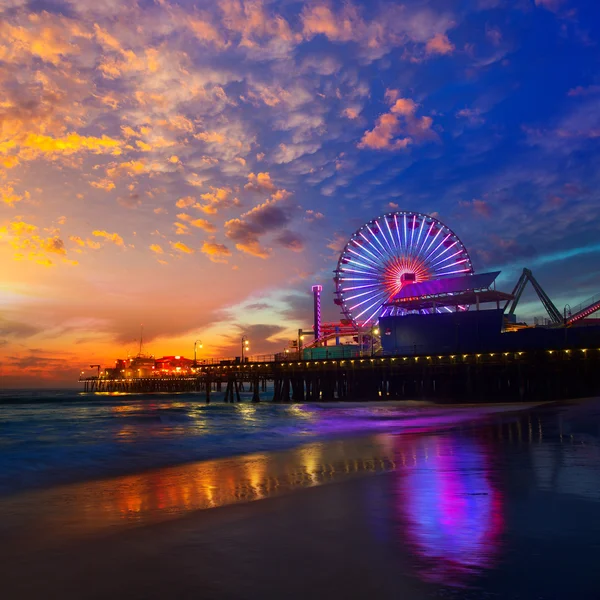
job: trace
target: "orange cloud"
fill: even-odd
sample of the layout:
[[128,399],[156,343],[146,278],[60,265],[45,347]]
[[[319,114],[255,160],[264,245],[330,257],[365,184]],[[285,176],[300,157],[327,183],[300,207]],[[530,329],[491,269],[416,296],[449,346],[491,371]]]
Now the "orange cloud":
[[151,251],[157,254],[163,254],[164,252],[163,248],[159,245],[157,244],[153,244],[149,246],[149,247]]
[[122,237],[116,233],[109,233],[103,230],[94,230],[92,233],[94,236],[104,238],[109,241],[120,247],[124,247],[124,241]]
[[0,242],[5,241],[12,247],[15,252],[14,256],[15,260],[28,260],[44,266],[53,266],[53,260],[49,257],[56,255],[63,257],[62,261],[73,265],[77,265],[77,261],[73,261],[66,258],[67,252],[63,241],[58,234],[58,230],[52,229],[53,234],[47,237],[39,235],[39,228],[35,225],[19,220],[11,222],[8,226],[0,227]]
[[135,160],[128,161],[117,164],[106,169],[106,173],[109,178],[113,179],[125,174],[132,176],[140,174],[146,171],[146,166],[144,162]]
[[353,120],[357,118],[358,118],[360,111],[354,108],[350,107],[347,107],[349,108],[345,108],[342,112],[342,115],[347,118]]
[[115,184],[109,179],[101,179],[103,180],[94,181],[90,182],[90,185],[98,189],[102,189],[106,191],[110,191],[114,189],[115,189]]
[[30,198],[28,191],[21,195],[15,192],[14,187],[10,184],[5,185],[0,185],[0,200],[9,206],[14,206],[14,204],[21,201],[25,198]]
[[232,198],[232,190],[229,188],[220,188],[210,186],[211,192],[200,195],[205,204],[195,206],[207,214],[216,214],[221,209],[229,208],[232,206],[240,204],[238,198]]
[[186,23],[189,28],[194,34],[197,40],[205,43],[209,42],[220,49],[224,49],[229,45],[216,28],[207,20],[188,17],[186,19]]
[[250,173],[248,176],[248,182],[243,189],[260,192],[265,191],[271,191],[275,190],[275,186],[270,177],[270,174],[267,172],[259,172],[258,174]]
[[454,51],[455,47],[450,41],[448,37],[444,34],[438,33],[426,43],[426,54],[438,54],[443,55],[452,53]]
[[204,219],[195,219],[191,216],[185,213],[177,214],[177,218],[190,224],[191,226],[202,229],[208,232],[215,232],[216,228],[213,224],[208,221]]
[[31,158],[31,154],[39,154],[50,155],[54,153],[68,155],[85,150],[95,153],[101,153],[108,150],[114,151],[120,147],[121,142],[117,140],[104,135],[100,137],[88,136],[82,136],[77,133],[72,133],[57,138],[49,136],[32,133],[26,136],[24,140],[15,143]]
[[209,143],[213,143],[222,144],[226,142],[226,137],[218,132],[201,132],[193,136],[197,139]]
[[394,139],[400,131],[400,123],[398,118],[395,114],[386,113],[377,119],[375,127],[371,131],[366,131],[358,145],[359,148],[365,148],[381,150],[395,150],[405,148],[413,141],[409,138]]
[[194,252],[195,251],[182,242],[170,242],[170,244],[173,249],[183,253],[190,254]]
[[415,116],[418,106],[412,99],[400,97],[399,91],[391,89],[385,91],[385,98],[390,104],[390,111],[378,117],[373,130],[366,130],[358,144],[359,148],[394,151],[405,148],[416,141],[428,139],[436,139],[436,135],[431,129],[433,122],[430,116],[419,117]]
[[342,14],[336,15],[328,6],[322,5],[313,5],[308,7],[303,11],[302,18],[304,36],[310,39],[317,35],[323,35],[331,40],[338,41],[349,41],[357,37],[358,29],[363,27],[363,23],[355,9],[347,4]]
[[176,207],[179,208],[185,208],[196,205],[196,200],[192,197],[191,196],[187,196],[179,199],[176,202]]
[[[32,14],[28,20],[28,27],[14,26],[3,20],[0,24],[0,37],[6,44],[5,48],[0,48],[0,59],[13,61],[19,56],[25,57],[29,56],[38,58],[55,66],[59,66],[66,56],[79,52],[79,48],[69,41],[67,28],[68,20],[59,18],[54,18],[46,12],[41,15]],[[5,53],[3,57],[1,50]]]
[[213,240],[204,242],[201,248],[201,252],[207,255],[212,262],[219,263],[227,263],[226,257],[231,256],[231,252],[225,245],[217,243]]

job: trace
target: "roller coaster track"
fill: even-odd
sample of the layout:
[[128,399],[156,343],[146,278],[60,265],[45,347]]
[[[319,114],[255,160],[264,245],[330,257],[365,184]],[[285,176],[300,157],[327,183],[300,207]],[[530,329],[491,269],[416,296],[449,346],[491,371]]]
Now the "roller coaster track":
[[575,308],[575,309],[566,320],[566,324],[570,325],[589,316],[600,309],[600,294],[596,294],[596,295],[588,299]]
[[553,324],[558,325],[562,325],[564,321],[563,317],[554,304],[532,274],[531,270],[524,268],[522,273],[512,293],[513,299],[508,301],[505,306],[505,310],[510,306],[507,314],[513,315],[523,292],[528,282],[530,282],[548,314]]

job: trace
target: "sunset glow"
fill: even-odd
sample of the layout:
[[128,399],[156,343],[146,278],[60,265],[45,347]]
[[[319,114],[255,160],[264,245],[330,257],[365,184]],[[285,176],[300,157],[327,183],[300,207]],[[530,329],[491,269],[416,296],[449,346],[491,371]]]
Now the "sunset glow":
[[[312,284],[323,285],[323,321],[339,321],[332,278],[341,252],[355,230],[381,215],[403,211],[432,215],[452,229],[468,249],[475,271],[503,270],[501,285],[510,290],[523,266],[532,268],[559,309],[598,293],[598,171],[595,158],[600,137],[600,80],[596,79],[599,8],[572,0],[500,0],[375,2],[231,0],[58,0],[54,2],[0,1],[0,387],[74,385],[81,369],[97,363],[108,365],[139,351],[140,325],[144,326],[144,352],[156,355],[193,357],[195,339],[203,339],[198,358],[239,355],[242,334],[249,338],[253,355],[279,352],[312,322]],[[409,267],[420,277],[419,267],[390,262],[387,276],[390,288]],[[526,299],[522,306],[527,315],[543,314],[543,309]]]

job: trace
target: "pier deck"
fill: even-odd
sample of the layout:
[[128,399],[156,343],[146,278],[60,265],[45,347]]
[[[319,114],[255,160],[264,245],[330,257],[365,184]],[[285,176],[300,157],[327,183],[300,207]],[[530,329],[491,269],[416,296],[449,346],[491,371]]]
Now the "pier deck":
[[[568,349],[558,350],[450,355],[378,356],[347,359],[266,361],[202,365],[194,375],[113,379],[98,377],[81,377],[85,392],[162,393],[203,392],[209,403],[212,391],[225,391],[225,401],[239,400],[240,383],[249,381],[254,401],[266,399],[278,402],[296,402],[348,400],[425,399],[459,399],[463,401],[514,400],[547,400],[589,396],[600,394],[600,349]],[[266,398],[267,382],[272,382],[273,396]]]

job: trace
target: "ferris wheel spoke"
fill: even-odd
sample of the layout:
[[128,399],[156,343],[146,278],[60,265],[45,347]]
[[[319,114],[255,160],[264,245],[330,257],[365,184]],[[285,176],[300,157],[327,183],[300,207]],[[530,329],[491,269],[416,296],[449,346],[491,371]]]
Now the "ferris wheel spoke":
[[352,259],[348,259],[348,264],[351,264],[361,268],[367,269],[368,270],[377,272],[377,267],[374,265],[364,264],[358,261]]
[[389,223],[389,219],[385,216],[384,218],[391,242],[392,242],[390,247],[392,248],[393,246],[393,253],[398,247],[395,241],[394,236],[390,227]]
[[361,233],[361,236],[370,244],[373,249],[377,254],[380,260],[385,260],[386,252],[385,248],[381,244],[381,243],[378,239],[375,234],[373,234],[367,224],[367,228],[371,234],[373,238],[381,248],[381,249],[373,243],[373,241]]
[[367,256],[362,255],[352,249],[348,248],[348,251],[362,260],[369,262],[378,267],[380,266],[380,264]]
[[395,214],[394,217],[395,226],[396,232],[398,239],[398,247],[401,252],[402,249],[402,245],[400,233],[400,229],[398,223],[397,214]]
[[459,267],[465,262],[466,262],[466,258],[465,261],[457,261],[440,267],[436,269],[435,274],[440,277],[444,276],[453,271],[447,271],[447,269],[453,269]]
[[434,257],[439,249],[451,236],[449,232],[444,238],[435,248],[432,252],[429,253],[425,259],[426,261],[436,260],[432,257]]
[[362,246],[362,248],[377,260],[378,260],[383,257],[375,245],[361,232],[360,233],[361,237],[378,253],[378,255],[373,253],[369,249],[364,246]]
[[348,287],[343,290],[342,293],[359,289],[364,289],[376,287],[378,287],[381,285],[378,283],[373,283],[373,284],[357,286]]
[[452,274],[467,273],[472,273],[472,268],[467,268],[459,270],[451,271],[444,273],[444,276]]
[[[432,265],[432,268],[434,268],[438,265],[442,264],[461,254],[463,250],[459,249],[458,251],[440,260]],[[440,256],[444,255],[442,253]]]
[[[351,307],[350,306],[350,310],[354,310],[373,300],[373,298],[378,298],[377,302],[381,300],[385,297],[386,293],[385,291],[381,291],[376,292],[366,299],[361,302],[358,303]],[[359,316],[361,315],[357,315],[357,317]]]
[[343,273],[351,273],[361,275],[372,276],[372,274],[368,272],[352,269],[345,268],[343,271]]
[[368,291],[350,296],[344,299],[347,301],[353,300],[360,297],[363,297],[368,294],[372,295],[374,293],[371,291]]
[[379,310],[380,307],[383,302],[384,295],[383,297],[380,297],[371,304],[361,312],[360,313],[356,315],[356,320],[357,320],[364,314],[370,311],[373,307],[377,305]]
[[388,253],[388,251],[383,245],[377,236],[371,229],[367,224],[367,228],[373,237],[373,238],[378,244],[381,248],[384,254],[384,255]]
[[423,217],[421,220],[421,224],[419,228],[419,232],[417,238],[415,246],[415,256],[419,256],[420,254],[420,249],[419,247],[422,233],[424,225],[425,225],[426,219]]
[[[455,241],[454,243],[448,246],[442,251],[433,259],[431,260],[436,260],[440,259],[448,252],[457,245],[458,242]],[[435,262],[432,266],[435,266],[435,264],[439,264],[439,262]],[[462,250],[458,249],[460,250],[456,253],[459,254]],[[448,258],[447,256],[446,259],[442,259],[442,262]]]
[[411,228],[411,239],[410,243],[411,253],[412,254],[414,250],[414,242],[413,244],[414,238],[414,234],[416,226],[416,219],[417,219],[416,215],[413,215],[413,218]]
[[[432,239],[431,239],[429,244],[426,249],[421,253],[424,255],[426,255],[431,247],[435,242],[442,231],[442,229],[440,228]],[[433,223],[432,226],[433,228]]]

